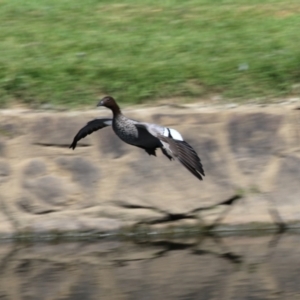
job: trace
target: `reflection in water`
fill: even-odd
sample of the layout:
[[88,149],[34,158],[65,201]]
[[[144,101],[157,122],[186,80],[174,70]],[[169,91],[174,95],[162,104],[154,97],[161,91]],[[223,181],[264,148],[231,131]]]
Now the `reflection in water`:
[[0,299],[145,299],[239,299],[300,299],[300,266],[299,262],[300,254],[300,235],[284,234],[275,239],[271,236],[230,236],[219,238],[209,237],[190,240],[186,239],[173,241],[157,240],[135,242],[110,240],[93,242],[59,243],[60,244],[39,243],[27,245],[4,243],[0,245]]

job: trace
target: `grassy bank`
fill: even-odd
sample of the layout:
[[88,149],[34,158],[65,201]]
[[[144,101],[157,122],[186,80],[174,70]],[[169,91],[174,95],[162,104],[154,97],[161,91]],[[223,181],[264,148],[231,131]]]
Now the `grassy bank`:
[[89,0],[85,1],[73,0],[0,0],[0,27],[0,105],[17,102],[34,103],[49,103],[66,105],[95,104],[97,95],[112,94],[121,101],[135,103],[150,99],[158,99],[164,97],[205,97],[217,94],[229,98],[275,97],[300,93],[300,2],[296,0],[168,0],[164,1],[152,0],[128,0],[124,1],[104,0]]

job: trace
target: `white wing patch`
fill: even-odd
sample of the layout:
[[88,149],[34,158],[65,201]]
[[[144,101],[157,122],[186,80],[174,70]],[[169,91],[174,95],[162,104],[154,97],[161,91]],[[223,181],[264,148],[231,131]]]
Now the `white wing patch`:
[[180,133],[174,129],[169,128],[169,129],[171,133],[171,135],[173,139],[183,141],[183,139]]
[[163,134],[164,136],[174,138],[172,139],[183,141],[183,138],[179,132],[174,129],[170,128],[164,128],[164,132]]
[[159,135],[162,135],[166,137],[169,137],[175,140],[183,141],[183,138],[179,132],[174,129],[160,126],[155,124],[141,123],[140,124],[144,125],[151,134],[156,137]]
[[169,132],[168,128],[164,128],[163,134],[166,138],[167,137],[169,136]]

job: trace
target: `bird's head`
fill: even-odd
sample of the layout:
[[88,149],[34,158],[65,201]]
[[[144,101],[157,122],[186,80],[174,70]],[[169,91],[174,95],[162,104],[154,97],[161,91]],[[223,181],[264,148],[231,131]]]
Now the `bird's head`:
[[106,96],[100,100],[97,105],[97,107],[102,106],[106,107],[110,109],[112,109],[117,105],[116,102],[113,97],[109,96]]

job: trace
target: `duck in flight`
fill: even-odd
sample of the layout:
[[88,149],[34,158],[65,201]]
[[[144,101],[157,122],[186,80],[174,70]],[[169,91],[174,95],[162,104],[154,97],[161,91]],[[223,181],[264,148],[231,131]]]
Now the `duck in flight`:
[[110,96],[105,96],[96,106],[103,106],[111,110],[113,114],[113,118],[100,118],[89,121],[75,136],[72,143],[69,148],[75,149],[77,145],[77,142],[93,132],[111,125],[115,133],[120,139],[126,143],[143,149],[150,155],[156,156],[156,149],[159,147],[164,155],[171,160],[176,159],[195,176],[200,180],[205,176],[201,161],[194,149],[185,141],[183,139],[180,133],[174,129],[165,127],[155,124],[140,122],[130,119],[123,115],[119,107],[114,98]]

